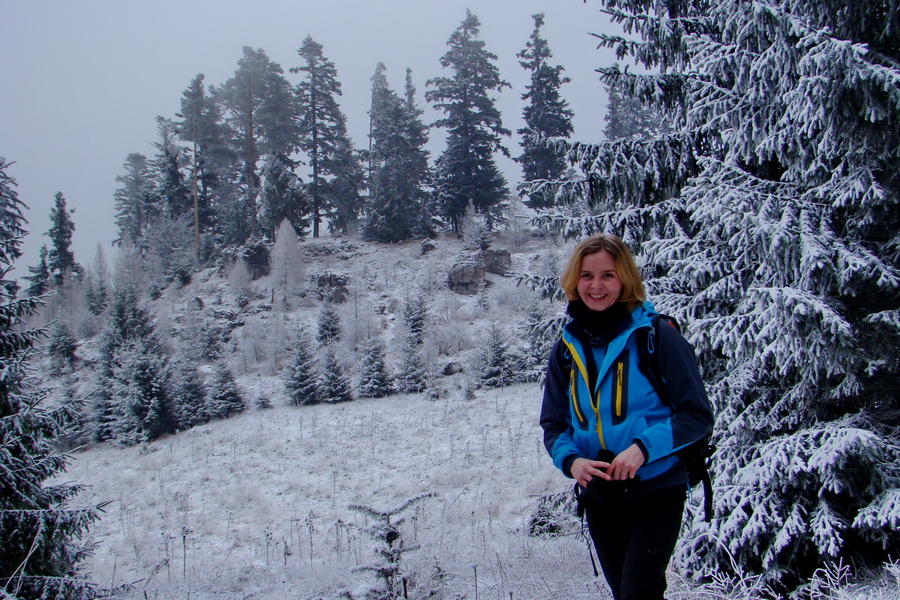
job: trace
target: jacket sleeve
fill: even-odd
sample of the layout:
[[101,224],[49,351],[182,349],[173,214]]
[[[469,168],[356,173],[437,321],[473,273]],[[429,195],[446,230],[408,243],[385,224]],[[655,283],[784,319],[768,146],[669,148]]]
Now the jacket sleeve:
[[674,453],[709,434],[712,430],[714,418],[710,403],[701,377],[694,349],[675,327],[661,323],[658,329],[657,349],[662,377],[665,385],[672,416],[664,422],[651,426],[635,439],[644,448],[648,463]]
[[568,388],[570,374],[567,372],[565,356],[567,350],[562,341],[558,341],[551,351],[546,374],[540,421],[544,434],[544,444],[554,463],[567,477],[571,477],[569,469],[572,461],[580,455],[574,441],[569,407]]

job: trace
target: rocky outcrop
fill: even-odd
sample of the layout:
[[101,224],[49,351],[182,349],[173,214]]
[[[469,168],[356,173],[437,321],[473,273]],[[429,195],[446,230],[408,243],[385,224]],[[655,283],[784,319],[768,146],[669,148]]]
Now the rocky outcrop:
[[489,250],[463,252],[457,262],[448,271],[448,286],[454,292],[466,295],[475,295],[486,282],[485,277],[487,273],[502,275],[508,274],[511,266],[511,256],[509,251],[505,250]]
[[349,292],[348,287],[350,279],[349,274],[330,271],[321,271],[310,276],[310,281],[314,292],[320,301],[338,304],[346,302],[349,296]]

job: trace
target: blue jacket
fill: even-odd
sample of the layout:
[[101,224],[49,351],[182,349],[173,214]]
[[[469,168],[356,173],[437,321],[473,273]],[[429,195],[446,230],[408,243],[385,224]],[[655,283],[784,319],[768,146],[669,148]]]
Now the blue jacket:
[[639,368],[636,333],[639,328],[651,328],[655,309],[651,303],[646,302],[630,313],[626,312],[607,335],[598,339],[591,335],[589,326],[577,311],[569,310],[575,316],[566,324],[562,338],[553,349],[549,361],[541,417],[545,445],[555,464],[567,477],[572,460],[579,457],[594,459],[603,447],[617,454],[637,442],[647,461],[636,473],[644,481],[666,473],[679,463],[675,452],[710,433],[713,422],[712,412],[700,375],[693,349],[675,328],[662,323],[656,340],[662,376],[667,389],[668,403],[663,402]]

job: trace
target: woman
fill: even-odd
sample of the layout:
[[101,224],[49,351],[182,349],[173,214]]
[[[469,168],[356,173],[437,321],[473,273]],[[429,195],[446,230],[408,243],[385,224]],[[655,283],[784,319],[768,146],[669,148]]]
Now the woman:
[[541,415],[544,443],[556,466],[567,476],[577,480],[580,507],[584,509],[603,572],[616,600],[661,600],[666,588],[665,572],[679,535],[688,483],[686,467],[674,453],[711,432],[713,418],[692,347],[673,326],[661,321],[653,338],[665,391],[663,400],[640,370],[638,344],[640,338],[646,345],[648,336],[636,332],[653,329],[656,309],[646,300],[643,283],[631,252],[618,236],[594,235],[578,244],[560,280],[567,297],[569,321],[550,356]]

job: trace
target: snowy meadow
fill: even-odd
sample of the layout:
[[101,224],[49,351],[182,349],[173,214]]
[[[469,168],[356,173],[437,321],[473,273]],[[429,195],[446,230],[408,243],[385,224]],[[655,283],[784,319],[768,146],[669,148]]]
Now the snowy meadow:
[[388,510],[421,493],[431,493],[409,512],[403,528],[404,543],[420,546],[404,558],[404,569],[415,585],[443,588],[443,598],[521,598],[597,597],[598,582],[592,579],[586,546],[572,538],[536,538],[526,532],[539,495],[568,487],[544,454],[536,418],[541,393],[537,385],[520,385],[463,399],[461,389],[436,402],[418,394],[311,407],[285,406],[276,382],[256,381],[254,385],[270,385],[276,407],[205,425],[141,448],[98,447],[79,455],[67,475],[92,486],[82,497],[87,503],[109,501],[103,520],[92,530],[98,550],[89,567],[102,584],[132,583],[135,597],[171,598],[337,598],[340,591],[367,585],[370,574],[353,570],[374,560],[371,541],[361,533],[362,517],[348,507],[357,504]]

